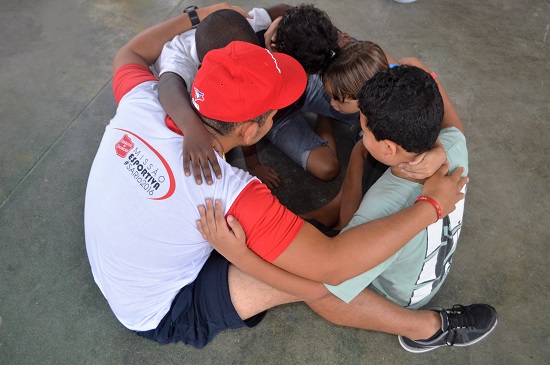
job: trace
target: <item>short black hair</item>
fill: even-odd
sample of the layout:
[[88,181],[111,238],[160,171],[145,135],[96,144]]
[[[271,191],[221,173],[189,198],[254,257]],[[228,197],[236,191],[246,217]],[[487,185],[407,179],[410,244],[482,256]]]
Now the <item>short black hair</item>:
[[275,45],[277,51],[290,55],[298,61],[309,75],[316,74],[323,70],[338,47],[338,30],[332,23],[328,15],[323,11],[310,4],[302,4],[285,11],[277,30]]
[[410,66],[397,66],[378,73],[365,83],[358,95],[358,104],[361,111],[367,118],[366,126],[378,141],[386,139],[394,142],[409,152],[422,153],[432,148],[436,141],[441,128],[444,110],[442,98],[437,85],[433,78],[426,72],[418,67]]
[[258,45],[258,39],[253,29],[245,17],[237,11],[229,9],[221,9],[207,16],[204,20],[200,22],[196,29],[195,38],[198,57],[201,62],[208,51],[215,49],[223,48],[233,41],[242,41]]

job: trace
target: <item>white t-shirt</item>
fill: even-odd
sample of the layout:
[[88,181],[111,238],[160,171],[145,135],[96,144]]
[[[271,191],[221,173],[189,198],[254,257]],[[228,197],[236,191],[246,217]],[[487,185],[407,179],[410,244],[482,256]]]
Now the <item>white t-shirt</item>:
[[195,279],[212,250],[210,244],[203,239],[196,227],[196,221],[199,217],[197,206],[207,198],[221,199],[224,205],[224,212],[234,215],[244,227],[250,248],[270,262],[286,249],[301,227],[303,221],[281,205],[264,184],[244,171],[233,167],[219,157],[223,179],[214,179],[214,185],[197,185],[193,177],[184,176],[182,164],[182,146],[184,138],[166,127],[167,117],[158,99],[157,80],[146,67],[135,65],[125,65],[116,72],[113,82],[114,93],[119,105],[115,116],[107,127],[91,169],[86,193],[85,208],[85,230],[86,246],[94,278],[118,319],[129,329],[143,331],[155,328],[170,308],[173,299],[180,289]]
[[[178,74],[185,82],[189,92],[200,64],[197,52],[195,40],[195,28],[184,33],[173,38],[173,40],[165,44],[161,54],[153,66],[151,67],[154,73],[159,76],[166,72],[172,72]],[[249,13],[253,18],[247,19],[255,32],[266,29],[271,25],[272,21],[266,9],[262,8],[254,8]]]

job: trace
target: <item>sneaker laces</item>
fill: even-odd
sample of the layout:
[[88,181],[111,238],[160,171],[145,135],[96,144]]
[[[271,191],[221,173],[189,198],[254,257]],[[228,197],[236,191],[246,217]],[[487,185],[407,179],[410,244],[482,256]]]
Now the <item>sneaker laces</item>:
[[454,305],[452,309],[446,311],[447,315],[448,325],[447,329],[448,333],[446,343],[449,347],[453,345],[456,337],[457,330],[467,328],[474,328],[474,319],[473,315],[469,311],[469,309],[461,305]]

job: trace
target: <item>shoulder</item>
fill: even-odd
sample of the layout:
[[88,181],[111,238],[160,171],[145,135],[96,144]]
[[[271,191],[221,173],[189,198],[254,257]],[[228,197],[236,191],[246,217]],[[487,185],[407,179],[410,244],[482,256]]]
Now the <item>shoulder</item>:
[[144,66],[136,64],[127,64],[117,69],[114,75],[113,82],[113,91],[117,105],[125,95],[137,86],[149,81],[159,81],[152,73],[151,70]]
[[468,155],[466,139],[463,133],[455,127],[450,127],[442,130],[439,135],[439,138],[447,154],[447,158],[450,163],[450,170],[452,171],[458,167],[464,167],[464,174],[468,175]]

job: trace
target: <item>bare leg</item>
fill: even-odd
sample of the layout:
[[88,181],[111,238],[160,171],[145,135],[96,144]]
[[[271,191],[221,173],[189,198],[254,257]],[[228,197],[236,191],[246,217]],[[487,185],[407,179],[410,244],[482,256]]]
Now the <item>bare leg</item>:
[[301,301],[301,299],[277,290],[265,284],[243,272],[235,266],[231,264],[229,267],[228,278],[231,300],[237,312],[242,319],[247,319],[270,308],[283,304]]
[[306,303],[323,318],[335,324],[401,335],[413,339],[427,339],[436,333],[441,327],[440,315],[436,312],[423,310],[415,311],[403,308],[389,301],[368,289],[365,289],[348,304],[331,295],[319,301]]
[[[441,326],[439,314],[432,311],[414,311],[405,309],[389,301],[366,288],[362,293],[348,304],[331,295],[321,300],[307,303],[312,309],[325,319],[335,324],[352,327],[402,335],[412,339],[425,339],[431,337]],[[302,301],[298,298],[277,290],[244,273],[233,265],[230,265],[228,277],[231,300],[237,312],[242,319],[247,319],[270,308],[283,304]]]
[[315,133],[328,142],[326,145],[319,146],[310,152],[306,165],[306,170],[315,177],[324,181],[329,181],[337,177],[340,171],[340,164],[338,158],[332,122],[333,123],[332,119],[324,116],[318,116],[315,129]]
[[331,228],[337,225],[339,219],[340,209],[340,205],[342,193],[342,188],[340,188],[338,194],[330,201],[325,205],[313,211],[301,214],[298,215],[304,219],[314,219],[318,221],[326,226]]
[[362,199],[362,180],[364,163],[367,152],[362,142],[360,140],[355,146],[352,151],[345,178],[338,194],[328,203],[322,207],[308,213],[300,214],[301,218],[308,219],[313,218],[328,227],[336,229],[342,229],[347,225],[359,207]]

